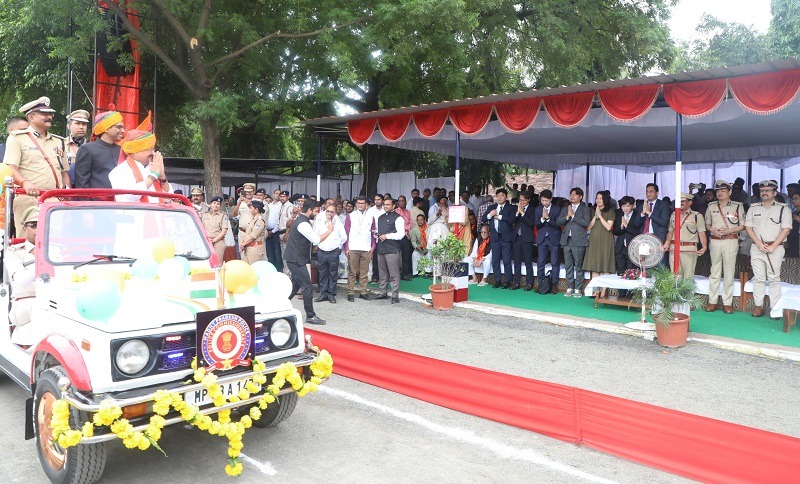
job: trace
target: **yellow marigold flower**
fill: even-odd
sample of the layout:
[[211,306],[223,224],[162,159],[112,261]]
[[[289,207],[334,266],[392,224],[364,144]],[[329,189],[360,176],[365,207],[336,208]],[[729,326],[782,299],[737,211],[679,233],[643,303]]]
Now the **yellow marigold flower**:
[[230,458],[234,458],[239,457],[240,453],[240,450],[237,450],[229,447],[228,450],[228,455]]
[[209,416],[205,415],[197,418],[195,425],[199,428],[197,429],[204,430],[204,431],[209,429],[212,423],[212,419]]
[[191,365],[190,365],[193,370],[197,369],[197,358],[195,355],[192,360]]
[[262,414],[259,408],[255,407],[251,407],[253,408],[250,408],[249,414],[252,420],[258,420],[260,419]]
[[138,442],[135,438],[131,437],[129,438],[123,439],[123,445],[127,448],[129,449],[133,449],[138,447]]
[[165,404],[157,403],[153,405],[153,411],[157,414],[161,416],[166,415],[169,413],[170,409],[170,404]]
[[296,392],[299,397],[304,397],[308,392],[309,391],[307,387],[305,386],[304,386],[298,390]]
[[96,425],[100,425],[109,426],[122,415],[122,409],[112,401],[108,400],[103,400],[100,404],[98,412],[94,415],[93,420]]
[[265,384],[267,380],[267,376],[262,374],[258,374],[253,376],[253,380],[256,384],[261,385]]
[[226,403],[226,400],[224,396],[220,395],[213,397],[213,403],[216,407],[220,407]]
[[164,427],[166,424],[166,420],[161,416],[155,415],[150,418],[150,424],[160,429]]
[[312,382],[307,382],[305,386],[307,387],[309,392],[316,392],[318,388],[318,385]]
[[243,416],[242,416],[240,421],[244,427],[246,429],[251,427],[252,425],[252,419],[247,415]]
[[58,443],[61,447],[66,448],[71,447],[77,445],[81,441],[83,437],[81,431],[73,430],[66,430],[58,439]]
[[91,422],[87,422],[83,425],[82,430],[82,434],[84,438],[92,437],[94,432],[94,427],[92,423]]
[[235,403],[240,401],[240,399],[239,397],[234,395],[234,396],[229,397],[228,400],[231,403]]
[[181,416],[185,421],[190,422],[197,416],[198,412],[198,408],[192,405],[188,405],[180,412]]
[[254,358],[252,366],[254,372],[261,372],[265,370],[266,368],[265,364],[261,361]]
[[[150,440],[145,437],[139,439],[138,446],[139,450],[143,451],[148,449],[151,445],[151,444]],[[155,438],[152,440],[156,440]]]
[[268,393],[263,396],[262,396],[261,400],[268,404],[272,403],[275,401],[275,397],[271,394]]
[[208,432],[212,435],[219,435],[220,432],[222,428],[222,424],[220,422],[216,421],[212,421],[212,422],[208,430]]
[[230,463],[226,465],[225,470],[226,474],[230,476],[237,476],[241,474],[243,469],[241,462],[237,462],[234,464],[230,464]]
[[239,450],[240,451],[243,447],[243,443],[240,438],[239,440],[236,440],[229,442],[229,447],[235,450]]
[[152,440],[157,442],[161,437],[162,433],[161,429],[150,426],[149,425],[145,432],[146,435],[152,439]]
[[110,424],[110,429],[113,433],[119,437],[124,439],[129,433],[128,428],[130,425],[128,419],[120,419]]
[[205,368],[199,368],[194,371],[194,373],[193,377],[196,382],[200,382],[203,381],[204,377],[206,376],[206,372]]
[[280,391],[281,387],[274,384],[267,386],[267,390],[270,394],[275,395],[276,395],[281,392]]
[[255,393],[259,392],[261,388],[259,384],[253,381],[248,381],[246,385],[245,384],[245,389],[251,393]]
[[[201,378],[202,379],[197,381],[201,381],[202,385],[207,388],[214,386],[216,387],[218,391],[221,391],[216,384],[218,377],[217,375],[211,374],[205,374],[205,376]],[[199,371],[201,370],[196,370]]]
[[250,392],[244,389],[243,389],[238,392],[237,397],[241,400],[247,400],[249,397],[250,399]]
[[223,410],[218,413],[218,419],[220,423],[225,424],[230,422],[230,410]]

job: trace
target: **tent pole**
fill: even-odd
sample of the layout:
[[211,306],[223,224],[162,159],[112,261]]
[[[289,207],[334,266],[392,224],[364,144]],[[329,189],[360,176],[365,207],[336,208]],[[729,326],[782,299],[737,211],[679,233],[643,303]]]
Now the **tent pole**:
[[321,170],[322,148],[322,137],[319,133],[317,136],[318,140],[317,147],[317,161],[316,166],[317,170],[316,183],[316,196],[318,201],[321,200]]
[[460,193],[459,189],[460,183],[460,132],[456,131],[455,148],[455,204],[458,205],[460,204]]
[[680,224],[681,215],[682,171],[682,115],[676,112],[676,159],[675,170],[676,194],[674,202],[675,206],[674,227],[674,232],[675,236],[673,254],[673,262],[674,272],[677,276],[679,270],[681,246],[680,236],[681,222]]

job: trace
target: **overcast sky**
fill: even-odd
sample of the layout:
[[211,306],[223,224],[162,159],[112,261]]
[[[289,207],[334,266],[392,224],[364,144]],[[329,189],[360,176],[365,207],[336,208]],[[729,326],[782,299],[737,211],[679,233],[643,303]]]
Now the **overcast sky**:
[[695,29],[701,16],[706,12],[726,22],[737,22],[754,27],[759,33],[765,33],[768,29],[771,18],[770,7],[770,0],[680,0],[674,9],[669,24],[673,37],[676,41],[683,40],[691,40],[695,35]]

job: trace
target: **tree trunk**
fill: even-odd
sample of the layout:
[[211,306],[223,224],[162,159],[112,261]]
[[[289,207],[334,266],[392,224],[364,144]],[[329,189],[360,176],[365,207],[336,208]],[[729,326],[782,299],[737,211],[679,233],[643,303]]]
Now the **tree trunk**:
[[199,120],[203,144],[203,160],[205,179],[205,190],[206,200],[216,195],[222,195],[221,178],[221,160],[219,139],[220,137],[220,131],[214,118],[203,118]]
[[364,162],[365,170],[363,182],[361,190],[361,194],[365,196],[370,200],[373,195],[377,193],[377,185],[383,164],[384,151],[377,145],[364,145]]

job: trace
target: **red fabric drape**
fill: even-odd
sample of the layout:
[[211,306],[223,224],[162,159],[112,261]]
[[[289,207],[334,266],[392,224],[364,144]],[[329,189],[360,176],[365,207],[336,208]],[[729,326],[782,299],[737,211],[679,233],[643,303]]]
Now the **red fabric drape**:
[[727,86],[725,78],[710,80],[664,84],[663,88],[665,100],[673,110],[683,115],[691,117],[700,117],[713,111],[721,102],[724,98]]
[[586,116],[591,108],[594,96],[594,92],[579,93],[553,96],[544,98],[544,105],[547,112],[551,119],[558,125],[562,127],[573,127],[580,123]]
[[600,105],[609,116],[618,121],[625,122],[633,121],[645,115],[652,107],[657,97],[660,87],[657,83],[651,85],[635,86],[611,89],[599,92]]
[[[94,104],[97,112],[116,110],[122,114],[125,127],[130,130],[139,124],[139,99],[140,73],[140,56],[137,43],[134,39],[130,38],[132,53],[135,62],[133,71],[125,76],[111,77],[107,74],[100,60],[96,60],[97,64],[95,83],[96,87],[96,96]],[[139,29],[139,17],[134,15],[135,11],[127,8],[128,18],[135,27]]]
[[490,103],[459,108],[455,108],[450,111],[450,119],[456,129],[461,133],[467,135],[473,135],[478,133],[485,127],[489,120],[492,112],[493,107]]
[[449,114],[449,109],[438,110],[412,114],[413,120],[417,130],[422,136],[430,138],[435,136],[443,129]]
[[800,439],[788,436],[568,386],[550,383],[429,358],[306,329],[306,334],[312,335],[314,344],[329,351],[334,358],[334,373],[445,407],[529,430],[563,440],[583,444],[602,451],[704,482],[793,482],[797,480],[797,457],[800,453]]
[[504,102],[495,104],[495,111],[500,122],[506,129],[512,132],[519,133],[526,131],[533,123],[538,114],[541,104],[541,98],[531,98]]
[[353,143],[360,146],[366,143],[372,135],[375,129],[377,122],[377,118],[369,118],[365,119],[351,121],[347,122],[348,132]]
[[729,82],[733,96],[742,107],[751,113],[760,114],[770,114],[781,110],[796,97],[800,88],[800,69],[794,70],[730,78]]
[[381,134],[389,141],[397,141],[403,136],[408,128],[411,116],[410,114],[401,114],[403,115],[389,116],[379,118],[378,123]]

